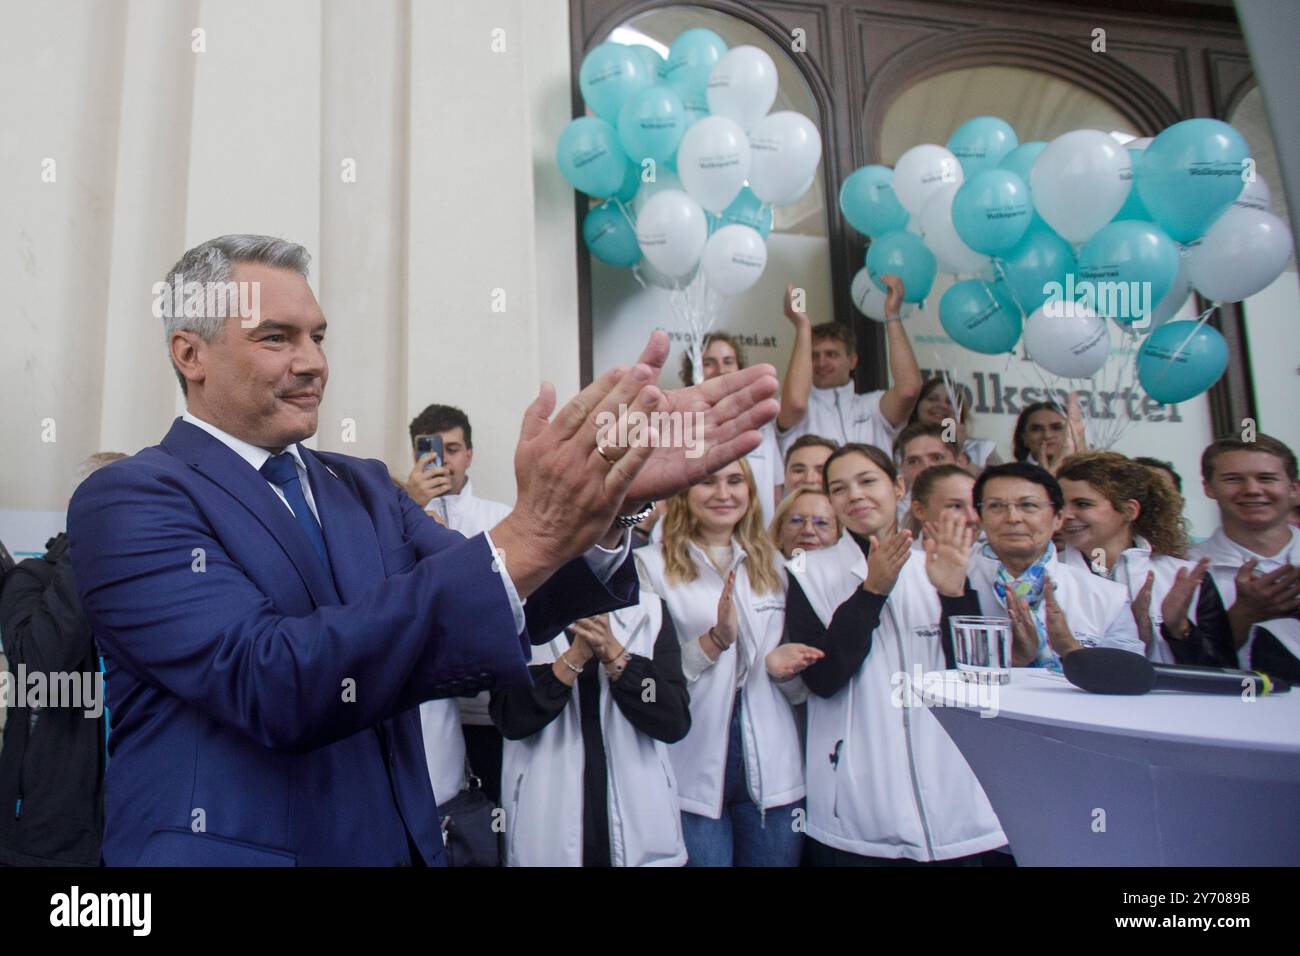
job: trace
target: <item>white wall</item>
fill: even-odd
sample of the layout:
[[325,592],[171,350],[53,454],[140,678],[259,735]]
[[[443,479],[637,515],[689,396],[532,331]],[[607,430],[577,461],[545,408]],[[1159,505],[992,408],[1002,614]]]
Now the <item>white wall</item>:
[[[77,463],[95,450],[134,452],[161,439],[180,408],[180,393],[165,356],[160,321],[150,314],[151,288],[188,246],[230,231],[270,233],[304,243],[313,256],[312,281],[330,324],[327,348],[331,370],[316,447],[385,460],[395,474],[409,469],[408,421],[429,402],[460,404],[475,424],[475,487],[489,497],[514,500],[512,456],[523,409],[545,377],[567,398],[579,385],[573,194],[554,166],[553,147],[571,112],[567,0],[484,0],[474,3],[210,0],[54,0],[6,7],[0,41],[0,242],[14,253],[0,258],[0,276],[11,308],[0,333],[0,379],[7,395],[0,423],[0,535],[14,552],[40,550],[73,490]],[[40,181],[45,157],[57,160],[57,181]],[[505,312],[491,311],[496,289],[505,291]],[[192,50],[194,29],[203,29],[204,52]],[[355,182],[342,179],[346,160],[355,160]],[[345,419],[355,424],[355,441],[345,441]]]

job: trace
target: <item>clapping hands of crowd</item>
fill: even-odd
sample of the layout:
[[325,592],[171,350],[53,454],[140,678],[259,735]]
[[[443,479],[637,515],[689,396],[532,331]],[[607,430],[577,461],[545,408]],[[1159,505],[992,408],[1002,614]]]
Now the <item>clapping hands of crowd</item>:
[[[1169,635],[1179,640],[1187,639],[1192,629],[1189,613],[1193,599],[1209,568],[1210,559],[1204,556],[1191,568],[1182,567],[1177,570],[1174,581],[1161,604],[1161,615],[1163,627]],[[1141,639],[1149,647],[1154,637],[1154,629],[1150,612],[1155,573],[1149,571],[1146,580],[1132,601],[1132,609]]]
[[737,611],[733,594],[736,574],[733,569],[728,575],[718,602],[716,624],[702,637],[700,644],[706,655],[715,660],[735,643],[739,635]]
[[926,522],[923,529],[923,544],[926,556],[926,569],[929,579],[941,595],[954,598],[960,597],[965,593],[971,552],[977,534],[961,514],[950,513],[944,515],[938,523]]
[[868,571],[862,585],[863,590],[881,596],[886,596],[892,591],[903,566],[910,555],[912,539],[911,531],[902,530],[895,533],[882,544],[875,535],[869,536],[870,552],[868,558]]

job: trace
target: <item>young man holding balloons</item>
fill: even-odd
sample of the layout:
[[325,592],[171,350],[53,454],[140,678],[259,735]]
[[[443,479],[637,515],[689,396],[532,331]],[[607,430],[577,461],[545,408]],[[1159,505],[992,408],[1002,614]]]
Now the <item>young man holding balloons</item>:
[[891,274],[880,277],[888,289],[885,310],[891,381],[889,389],[857,394],[852,383],[852,373],[857,365],[858,358],[850,327],[837,323],[825,323],[812,328],[812,389],[806,414],[798,424],[780,434],[785,449],[803,434],[821,435],[842,444],[860,443],[890,450],[898,432],[907,421],[920,394],[923,380],[909,337],[902,324],[900,310],[905,294],[905,285],[900,277]]

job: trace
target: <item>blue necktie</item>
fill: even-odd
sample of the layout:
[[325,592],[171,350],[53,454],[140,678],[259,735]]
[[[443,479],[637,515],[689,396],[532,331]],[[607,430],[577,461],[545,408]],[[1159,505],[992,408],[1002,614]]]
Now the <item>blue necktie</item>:
[[290,453],[286,452],[268,458],[259,472],[271,483],[281,488],[294,515],[327,570],[330,566],[320,525],[311,511],[303,493],[295,459]]

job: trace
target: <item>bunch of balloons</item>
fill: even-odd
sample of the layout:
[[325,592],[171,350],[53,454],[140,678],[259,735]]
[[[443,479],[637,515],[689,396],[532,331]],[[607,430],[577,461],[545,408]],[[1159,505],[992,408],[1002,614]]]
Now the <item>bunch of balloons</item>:
[[877,319],[883,298],[865,293],[868,283],[883,292],[880,276],[887,270],[903,276],[910,302],[925,298],[939,270],[962,277],[945,292],[938,309],[946,333],[961,346],[989,355],[1010,352],[1023,335],[1029,357],[1046,372],[1066,378],[1091,379],[1112,356],[1108,318],[1135,344],[1137,380],[1155,401],[1181,402],[1209,388],[1226,369],[1227,349],[1220,333],[1200,322],[1171,322],[1194,290],[1215,304],[1244,300],[1267,287],[1286,266],[1294,246],[1288,226],[1269,211],[1268,186],[1258,177],[1245,140],[1230,124],[1202,117],[1175,123],[1155,137],[1124,142],[1099,130],[1073,130],[1052,140],[1021,143],[1008,123],[985,115],[963,123],[943,146],[923,143],[904,152],[893,169],[877,165],[859,168],[843,183],[839,206],[850,225],[871,238],[864,268],[854,280],[854,299],[868,316]]
[[694,28],[676,37],[666,59],[648,46],[605,42],[590,50],[580,66],[579,85],[590,114],[573,120],[560,137],[555,155],[561,172],[576,189],[602,201],[590,209],[583,223],[584,242],[595,257],[614,266],[634,267],[640,279],[678,290],[700,276],[710,289],[727,296],[741,293],[756,283],[765,268],[773,207],[797,201],[811,187],[821,155],[821,136],[810,119],[794,111],[769,112],[778,90],[776,66],[768,54],[752,45],[729,48],[714,31]]

